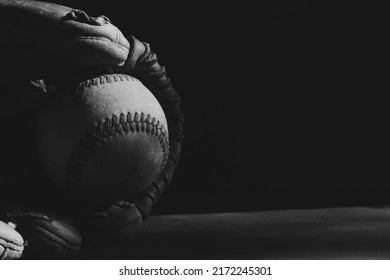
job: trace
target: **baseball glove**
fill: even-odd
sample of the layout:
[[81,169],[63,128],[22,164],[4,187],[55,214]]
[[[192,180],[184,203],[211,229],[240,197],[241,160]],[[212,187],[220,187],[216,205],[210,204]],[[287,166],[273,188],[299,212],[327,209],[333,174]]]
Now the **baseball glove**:
[[19,259],[22,255],[24,248],[25,243],[23,238],[20,233],[15,230],[16,226],[13,222],[6,223],[0,220],[0,260],[9,259]]
[[[10,85],[21,80],[34,81],[34,84],[42,90],[42,94],[47,94],[59,87],[79,82],[104,73],[121,73],[131,75],[137,78],[154,94],[164,110],[168,122],[170,151],[167,163],[159,177],[141,193],[103,209],[55,209],[62,215],[67,214],[79,228],[86,245],[103,246],[116,244],[120,241],[128,240],[140,226],[141,222],[148,217],[154,205],[171,183],[176,168],[179,161],[183,136],[183,116],[180,97],[174,89],[165,69],[160,63],[148,44],[140,41],[133,36],[126,36],[104,16],[93,17],[83,11],[57,4],[39,1],[7,0],[0,0],[0,28],[5,42],[0,45],[0,56],[2,63],[1,76],[4,83]],[[21,215],[10,214],[9,216],[23,224],[23,232],[30,232],[28,228],[36,228],[38,223],[42,222],[54,226],[48,215],[28,212]],[[56,257],[65,257],[60,254],[52,254]],[[66,207],[64,202],[57,208]],[[60,220],[57,216],[54,221]],[[47,245],[44,241],[41,246]],[[62,200],[58,197],[53,199]]]
[[73,225],[72,221],[54,214],[34,211],[24,211],[17,209],[7,213],[6,217],[11,224],[15,224],[18,231],[26,242],[25,250],[22,256],[23,259],[61,259],[68,258],[77,253],[81,246],[82,242],[82,238],[80,233]]

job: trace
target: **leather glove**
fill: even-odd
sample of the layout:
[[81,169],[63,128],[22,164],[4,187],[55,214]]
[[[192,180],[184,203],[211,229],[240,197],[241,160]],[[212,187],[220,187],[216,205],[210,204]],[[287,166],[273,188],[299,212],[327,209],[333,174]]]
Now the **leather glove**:
[[180,105],[180,98],[172,86],[171,80],[167,76],[165,68],[159,64],[156,55],[151,50],[149,44],[141,42],[132,36],[129,39],[131,47],[128,59],[122,67],[114,67],[113,71],[119,73],[124,73],[133,75],[143,82],[156,97],[164,109],[167,118],[169,129],[169,138],[170,148],[168,160],[163,170],[158,178],[149,186],[143,191],[128,201],[115,204],[107,209],[95,213],[91,215],[86,215],[75,217],[75,221],[83,233],[86,240],[90,240],[89,245],[99,246],[112,245],[116,245],[122,241],[129,240],[139,227],[140,229],[141,221],[138,217],[146,220],[152,210],[153,206],[162,195],[171,182],[176,168],[179,161],[183,139],[183,122],[184,120]]
[[[135,196],[104,209],[99,209],[93,214],[80,214],[77,218],[77,225],[82,225],[86,240],[90,239],[92,244],[106,244],[112,242],[101,240],[102,232],[110,228],[115,229],[122,222],[127,225],[127,235],[131,235],[140,223],[139,216],[146,220],[154,205],[162,195],[171,182],[180,157],[181,147],[183,139],[183,115],[181,109],[181,99],[174,89],[164,66],[159,64],[156,54],[152,52],[149,44],[139,41],[133,36],[126,36],[104,16],[92,17],[83,11],[57,4],[39,1],[7,0],[0,0],[0,30],[6,40],[0,47],[0,57],[2,61],[1,76],[5,83],[11,84],[18,80],[39,80],[38,84],[47,92],[58,87],[84,80],[102,73],[122,73],[131,75],[139,79],[157,98],[164,110],[167,118],[169,130],[170,154],[166,165],[159,177],[148,187],[143,191]],[[55,229],[59,216],[50,222],[49,216],[29,214],[26,219],[19,217],[19,221],[51,224]],[[96,217],[112,217],[104,220]],[[96,230],[86,229],[85,225]],[[93,238],[91,233],[95,233],[97,237]],[[132,221],[135,226],[129,226]]]
[[96,247],[101,247],[122,245],[131,239],[138,229],[139,230],[142,224],[142,217],[139,211],[133,203],[122,201],[117,203],[116,203],[104,210],[89,214],[80,214],[75,218],[75,222],[82,235],[84,240],[83,247],[87,248]]
[[82,241],[81,235],[78,230],[74,227],[72,221],[54,214],[32,211],[15,210],[6,214],[8,220],[17,226],[18,231],[23,238],[27,243],[23,255],[23,259],[66,259],[76,254],[81,247]]
[[0,260],[9,259],[18,259],[22,256],[24,248],[25,243],[22,236],[15,230],[16,226],[13,222],[6,223],[0,220]]

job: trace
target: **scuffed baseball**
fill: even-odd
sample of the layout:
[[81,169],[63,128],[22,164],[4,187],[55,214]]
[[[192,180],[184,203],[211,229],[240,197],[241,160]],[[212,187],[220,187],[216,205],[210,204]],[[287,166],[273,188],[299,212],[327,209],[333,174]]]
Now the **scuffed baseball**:
[[80,83],[77,88],[59,90],[49,98],[40,118],[37,137],[37,149],[43,168],[52,180],[61,190],[75,200],[87,203],[100,204],[107,204],[131,198],[146,187],[150,185],[161,172],[167,161],[169,150],[167,121],[163,109],[153,94],[137,79],[129,75],[117,74],[107,74]]

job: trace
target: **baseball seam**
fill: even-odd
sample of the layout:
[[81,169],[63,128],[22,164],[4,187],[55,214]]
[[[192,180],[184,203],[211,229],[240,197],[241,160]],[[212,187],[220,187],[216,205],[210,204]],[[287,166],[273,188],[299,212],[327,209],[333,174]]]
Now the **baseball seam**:
[[110,74],[108,75],[102,75],[98,77],[81,82],[78,86],[78,89],[89,88],[87,87],[95,86],[99,84],[124,81],[136,80],[131,76],[123,74]]
[[[97,147],[118,136],[129,133],[146,133],[157,138],[163,151],[164,156],[160,168],[159,173],[161,173],[167,162],[169,154],[169,140],[167,136],[167,132],[164,127],[160,122],[150,115],[142,112],[136,112],[132,113],[128,112],[127,114],[114,115],[110,118],[106,118],[105,121],[99,121],[94,127],[78,144],[73,150],[66,168],[66,181],[69,188],[76,189],[79,185],[84,173],[85,167],[88,160]],[[108,83],[130,81],[136,79],[131,76],[124,74],[108,74],[83,81],[78,86],[77,90],[82,90],[86,88]]]
[[133,113],[129,113],[118,116],[114,115],[104,121],[100,121],[78,144],[73,150],[67,165],[66,174],[67,185],[71,188],[77,188],[80,184],[88,160],[97,147],[113,139],[118,136],[130,133],[146,133],[158,139],[163,152],[163,160],[160,167],[159,173],[161,173],[168,159],[169,151],[169,142],[165,128],[161,125],[159,121],[147,114],[137,112]]

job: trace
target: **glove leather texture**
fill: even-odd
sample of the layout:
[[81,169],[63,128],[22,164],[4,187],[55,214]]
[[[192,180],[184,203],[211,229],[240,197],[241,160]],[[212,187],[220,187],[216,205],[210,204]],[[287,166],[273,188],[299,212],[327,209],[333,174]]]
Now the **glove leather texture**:
[[22,236],[10,225],[0,220],[0,260],[9,259],[19,259],[22,255],[24,248],[24,241]]

